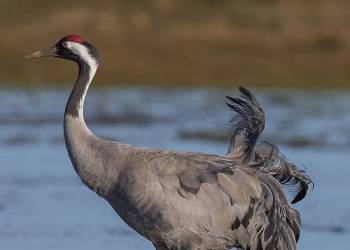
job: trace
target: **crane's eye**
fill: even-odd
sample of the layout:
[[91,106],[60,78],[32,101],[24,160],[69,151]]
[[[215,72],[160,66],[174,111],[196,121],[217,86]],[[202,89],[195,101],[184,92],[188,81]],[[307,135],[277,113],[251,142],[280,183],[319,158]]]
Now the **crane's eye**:
[[67,42],[63,42],[62,45],[64,48],[68,48],[68,43]]

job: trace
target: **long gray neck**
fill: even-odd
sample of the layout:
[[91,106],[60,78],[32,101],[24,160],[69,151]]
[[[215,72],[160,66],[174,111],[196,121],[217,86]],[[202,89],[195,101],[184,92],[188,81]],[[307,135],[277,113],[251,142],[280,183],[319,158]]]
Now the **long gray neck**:
[[118,181],[118,177],[121,170],[125,165],[125,161],[131,151],[132,153],[135,149],[129,145],[103,140],[95,136],[87,127],[84,120],[83,111],[85,97],[87,93],[88,88],[97,69],[97,65],[89,59],[86,63],[85,61],[78,62],[79,68],[79,74],[66,106],[64,120],[64,132],[66,145],[70,158],[75,170],[83,182],[91,189],[100,195],[104,197],[113,186]]
[[87,127],[84,120],[83,111],[85,97],[90,84],[97,69],[96,63],[91,65],[83,60],[78,62],[79,70],[78,77],[71,93],[65,109],[64,122],[64,133],[67,151],[75,170],[83,182],[91,189],[98,193],[102,193],[102,181],[101,179],[104,172],[103,166],[97,164],[98,160],[95,147],[99,142],[104,141],[92,134],[92,132]]

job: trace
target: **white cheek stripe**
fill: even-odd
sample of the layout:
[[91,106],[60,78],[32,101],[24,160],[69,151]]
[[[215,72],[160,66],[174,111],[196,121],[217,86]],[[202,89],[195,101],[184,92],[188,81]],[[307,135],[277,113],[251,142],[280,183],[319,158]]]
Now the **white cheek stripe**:
[[96,61],[91,55],[88,50],[84,45],[78,43],[72,42],[67,41],[66,44],[67,48],[69,48],[73,53],[77,55],[85,61],[89,66],[90,67],[89,78],[88,82],[85,87],[84,92],[82,95],[81,100],[80,98],[78,109],[79,117],[83,118],[83,108],[86,94],[90,84],[96,72],[98,65]]

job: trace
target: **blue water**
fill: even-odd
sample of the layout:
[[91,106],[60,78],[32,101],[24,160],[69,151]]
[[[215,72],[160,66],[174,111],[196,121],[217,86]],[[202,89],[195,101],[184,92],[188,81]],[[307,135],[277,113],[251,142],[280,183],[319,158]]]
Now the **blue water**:
[[[112,249],[153,249],[151,244],[127,227],[107,203],[84,186],[77,177],[70,163],[63,140],[62,129],[63,112],[68,90],[57,89],[35,90],[8,90],[0,90],[0,172],[0,249],[10,250],[73,249]],[[350,175],[350,93],[310,93],[285,91],[255,91],[264,106],[266,114],[266,127],[263,137],[276,142],[287,156],[301,167],[305,166],[316,186],[298,206],[304,226],[300,242],[300,249],[315,250],[330,249],[349,250],[350,240],[350,197],[347,186]],[[232,93],[222,90],[189,89],[183,90],[159,89],[119,89],[96,90],[89,93],[85,110],[87,122],[91,129],[101,137],[123,141],[133,145],[225,154],[227,141],[221,137],[185,137],[179,135],[183,132],[205,131],[209,136],[221,130],[224,136],[231,113],[226,109],[224,96]]]

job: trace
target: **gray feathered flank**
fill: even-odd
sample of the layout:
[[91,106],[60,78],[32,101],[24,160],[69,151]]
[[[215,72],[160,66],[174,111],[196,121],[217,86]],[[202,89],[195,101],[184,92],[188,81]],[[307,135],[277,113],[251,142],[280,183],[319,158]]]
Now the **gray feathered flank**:
[[303,199],[306,195],[310,183],[312,183],[311,179],[306,175],[304,170],[300,170],[281,153],[276,145],[266,141],[256,144],[264,128],[265,120],[263,109],[257,100],[250,92],[250,91],[242,87],[239,87],[241,95],[237,98],[227,97],[231,102],[227,104],[231,110],[235,111],[236,115],[231,119],[231,140],[227,156],[237,159],[239,158],[244,162],[251,166],[254,166],[266,171],[277,179],[293,197],[291,203],[293,204]]
[[[237,111],[243,118],[238,120],[239,124],[234,131],[232,153],[225,157],[201,153],[181,152],[136,147],[118,142],[104,140],[94,135],[85,124],[83,110],[86,93],[100,62],[97,51],[80,37],[76,35],[69,35],[61,39],[53,48],[34,53],[29,57],[53,56],[74,61],[79,65],[79,74],[67,104],[64,117],[64,133],[67,150],[73,166],[83,183],[107,201],[124,221],[137,232],[152,242],[157,250],[223,250],[233,248],[256,250],[297,250],[296,244],[300,231],[300,218],[298,212],[289,206],[281,184],[290,178],[282,170],[271,165],[256,164],[260,161],[268,162],[265,158],[272,159],[277,155],[264,152],[265,147],[255,148],[255,143],[263,128],[263,111],[253,96],[246,90],[241,88],[243,99],[239,100],[232,99],[232,109]],[[291,175],[301,178],[293,170]]]

